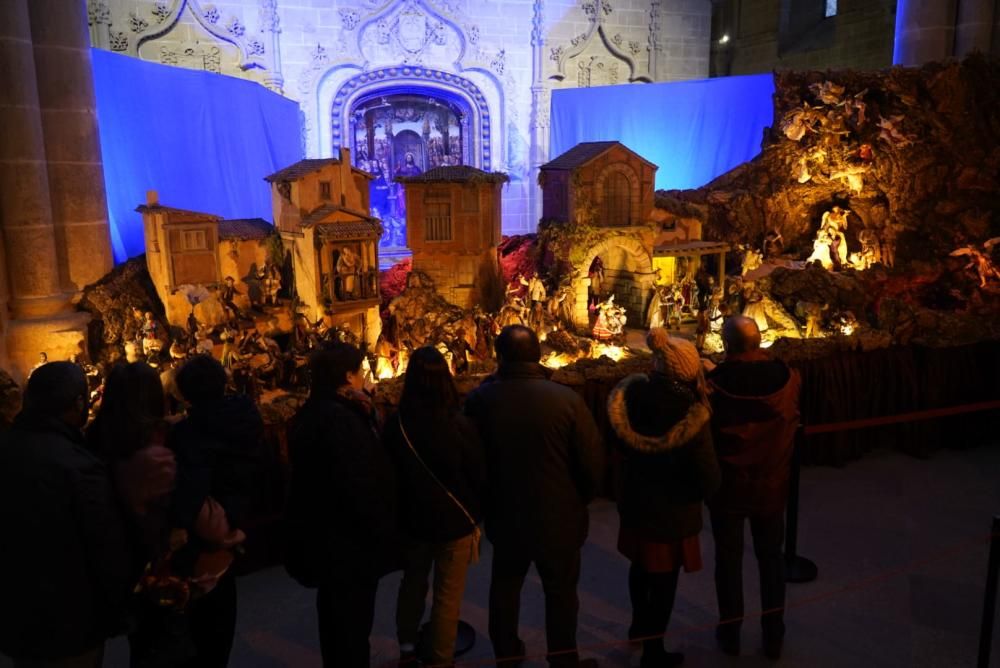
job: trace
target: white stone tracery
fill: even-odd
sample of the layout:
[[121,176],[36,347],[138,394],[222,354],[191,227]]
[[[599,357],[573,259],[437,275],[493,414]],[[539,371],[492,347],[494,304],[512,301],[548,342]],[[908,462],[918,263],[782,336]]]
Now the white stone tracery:
[[[504,190],[505,231],[532,231],[540,214],[540,192],[536,185],[537,167],[549,159],[550,92],[555,88],[702,77],[708,74],[708,56],[689,56],[690,49],[673,48],[678,43],[709,42],[711,3],[686,0],[537,0],[505,3],[501,0],[331,0],[322,3],[287,0],[86,0],[93,45],[143,58],[251,79],[299,101],[303,110],[303,141],[308,157],[329,156],[334,150],[334,100],[346,83],[364,74],[406,67],[419,67],[470,82],[482,94],[488,114],[490,167],[511,172],[513,180]],[[421,83],[449,88],[448,82],[421,79]],[[340,106],[342,115],[349,112],[349,104]],[[342,129],[347,127],[347,118],[339,118]]]

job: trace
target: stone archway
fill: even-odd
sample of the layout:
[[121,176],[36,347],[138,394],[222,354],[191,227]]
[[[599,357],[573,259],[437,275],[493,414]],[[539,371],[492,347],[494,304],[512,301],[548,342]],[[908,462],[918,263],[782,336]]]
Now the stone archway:
[[575,296],[574,313],[574,326],[585,329],[589,327],[588,295],[591,282],[588,272],[595,258],[601,257],[605,264],[605,282],[609,287],[603,291],[607,294],[615,293],[616,302],[626,307],[628,315],[628,325],[644,327],[644,314],[650,291],[656,281],[650,251],[637,238],[629,236],[613,236],[598,242],[586,252],[581,263],[577,265],[572,284]]

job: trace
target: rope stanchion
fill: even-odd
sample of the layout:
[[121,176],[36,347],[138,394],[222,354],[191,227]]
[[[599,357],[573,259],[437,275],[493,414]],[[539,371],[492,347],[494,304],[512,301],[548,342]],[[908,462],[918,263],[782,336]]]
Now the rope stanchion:
[[998,582],[998,571],[1000,571],[1000,516],[994,516],[992,524],[992,534],[990,545],[980,637],[977,668],[989,668],[994,621],[995,617]]
[[893,415],[855,420],[804,426],[800,425],[796,435],[790,474],[789,495],[786,512],[785,571],[786,583],[805,583],[814,581],[818,576],[818,568],[814,562],[797,554],[798,521],[799,509],[799,490],[801,458],[806,436],[810,436],[886,426],[955,416],[991,410],[1000,410],[1000,399],[981,402]]
[[797,554],[798,517],[799,513],[799,496],[801,461],[801,453],[804,442],[804,430],[800,424],[796,432],[793,450],[789,483],[789,494],[786,509],[785,570],[785,581],[791,583],[805,583],[814,581],[818,576],[818,567],[813,561]]

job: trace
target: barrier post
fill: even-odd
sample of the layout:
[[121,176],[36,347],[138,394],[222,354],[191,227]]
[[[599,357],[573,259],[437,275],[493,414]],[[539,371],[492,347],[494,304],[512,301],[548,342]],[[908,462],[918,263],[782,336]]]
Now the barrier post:
[[786,582],[795,583],[802,583],[814,581],[818,576],[818,568],[814,562],[797,554],[797,546],[801,453],[804,442],[804,428],[800,424],[796,432],[792,457],[789,487],[789,496],[786,511],[785,568],[785,576]]
[[990,659],[993,629],[995,617],[998,582],[998,570],[1000,570],[1000,516],[994,516],[992,526],[986,583],[980,637],[977,668],[988,668]]

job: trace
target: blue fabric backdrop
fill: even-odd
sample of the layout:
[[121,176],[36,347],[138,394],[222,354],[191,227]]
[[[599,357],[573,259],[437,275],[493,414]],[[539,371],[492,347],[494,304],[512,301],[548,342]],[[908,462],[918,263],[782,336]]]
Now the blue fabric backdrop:
[[774,82],[771,74],[690,81],[554,90],[551,111],[550,157],[554,158],[580,142],[617,140],[658,166],[655,185],[659,189],[686,189],[699,187],[759,153],[764,128],[772,124]]
[[302,158],[299,104],[272,92],[257,83],[216,74],[161,65],[92,48],[93,66],[113,250],[116,263],[144,252],[141,216],[133,210],[145,201],[146,190],[158,190],[161,204],[221,215],[225,218],[272,218],[269,185],[262,178]]

